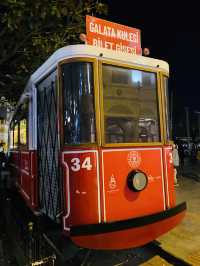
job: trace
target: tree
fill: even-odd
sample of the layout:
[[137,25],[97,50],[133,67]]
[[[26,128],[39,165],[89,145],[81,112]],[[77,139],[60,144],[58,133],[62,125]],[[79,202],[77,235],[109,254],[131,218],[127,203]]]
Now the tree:
[[60,0],[56,1],[50,0],[36,0],[32,1],[26,0],[5,0],[0,2],[0,36],[1,40],[0,45],[0,97],[3,96],[13,101],[17,99],[21,93],[30,74],[57,49],[66,45],[80,42],[78,35],[82,32],[85,32],[85,14],[99,15],[106,14],[107,10],[106,5],[93,0]]

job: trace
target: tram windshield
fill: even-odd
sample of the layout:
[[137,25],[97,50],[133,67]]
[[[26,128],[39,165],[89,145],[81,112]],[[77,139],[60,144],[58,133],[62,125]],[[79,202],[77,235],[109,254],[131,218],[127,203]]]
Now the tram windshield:
[[160,142],[160,129],[159,114],[157,88],[157,78],[156,73],[108,65],[104,64],[102,69],[103,77],[103,88],[104,110],[104,118],[105,140],[106,143],[141,143]]
[[72,62],[62,65],[62,74],[63,92],[64,100],[63,98],[64,114],[64,143],[68,144],[95,143],[96,139],[95,121],[94,102],[94,92],[93,77],[93,67],[92,63],[88,62]]

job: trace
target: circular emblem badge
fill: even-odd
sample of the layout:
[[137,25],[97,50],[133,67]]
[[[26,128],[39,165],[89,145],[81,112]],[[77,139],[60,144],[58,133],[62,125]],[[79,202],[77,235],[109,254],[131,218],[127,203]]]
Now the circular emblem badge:
[[128,163],[131,168],[138,168],[141,162],[141,158],[140,154],[136,151],[131,151],[128,155],[127,157]]

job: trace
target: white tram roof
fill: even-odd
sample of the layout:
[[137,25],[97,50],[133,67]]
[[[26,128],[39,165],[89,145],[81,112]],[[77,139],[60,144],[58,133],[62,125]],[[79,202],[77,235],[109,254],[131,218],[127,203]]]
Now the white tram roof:
[[89,57],[94,58],[105,59],[110,60],[114,62],[119,61],[123,63],[132,64],[140,66],[145,66],[151,68],[158,68],[163,70],[168,73],[169,71],[169,67],[168,63],[162,60],[155,59],[138,55],[134,55],[121,52],[117,52],[112,50],[107,49],[93,46],[89,45],[71,45],[59,49],[50,56],[31,76],[31,80],[34,84],[37,82],[56,66],[58,62],[64,59],[70,58],[81,57]]

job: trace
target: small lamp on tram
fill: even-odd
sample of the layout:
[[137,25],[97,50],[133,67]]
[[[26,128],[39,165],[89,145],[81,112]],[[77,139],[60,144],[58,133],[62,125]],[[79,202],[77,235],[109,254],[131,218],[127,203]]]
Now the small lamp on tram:
[[86,44],[87,44],[87,37],[85,33],[80,33],[79,38],[80,40]]
[[149,56],[150,54],[150,49],[146,47],[144,48],[143,49],[143,53],[142,51],[143,56]]

